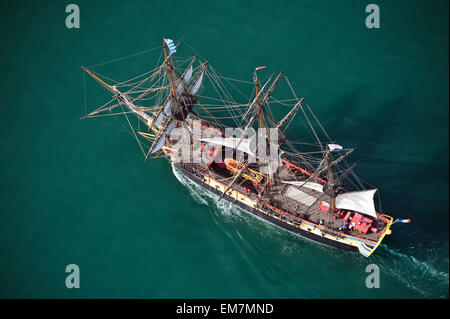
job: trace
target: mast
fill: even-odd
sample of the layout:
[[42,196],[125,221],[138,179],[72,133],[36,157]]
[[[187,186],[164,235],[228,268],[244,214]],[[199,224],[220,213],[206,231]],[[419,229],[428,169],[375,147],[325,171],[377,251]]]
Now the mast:
[[277,129],[281,129],[282,126],[288,121],[290,117],[295,115],[300,107],[304,99],[304,97],[300,99],[287,115],[278,123],[276,127]]
[[191,79],[193,70],[193,65],[197,58],[197,56],[194,56],[194,57],[188,66],[184,71],[182,75],[181,75],[177,85],[176,91],[183,91],[184,88],[185,90],[185,86],[190,79]]
[[[274,89],[282,75],[283,75],[284,71],[282,70],[271,85],[261,101],[259,101],[259,98],[263,91],[262,89],[257,95],[258,99],[258,102],[255,97],[255,99],[250,106],[249,109],[255,105],[256,110],[253,116],[248,122],[237,145],[238,147],[240,143],[241,143],[245,136],[248,130],[252,125],[257,117],[259,117],[259,116],[263,109],[263,107],[271,95]],[[263,90],[268,83],[267,81],[263,88]]]
[[[158,130],[158,134],[146,155],[146,161],[150,155],[158,150],[163,146],[165,137],[174,129],[176,120],[185,122],[184,121],[197,101],[195,94],[202,84],[204,73],[209,62],[207,61],[203,63],[200,73],[196,77],[188,92],[184,97],[183,93],[178,99],[176,93],[167,97],[165,105],[156,116],[155,125],[159,125],[165,114],[169,117],[162,128]],[[177,108],[172,112],[172,103]],[[187,68],[191,67],[191,65]]]
[[235,183],[238,179],[246,170],[250,163],[250,160],[248,160],[246,164],[241,169],[238,173],[237,172],[233,179],[229,184],[220,197],[218,201],[219,201],[225,196],[228,191]]
[[[168,115],[171,114],[171,108],[175,95],[169,94],[166,99],[159,111],[154,115],[152,123],[155,125],[155,128],[160,126],[164,118],[164,114]],[[192,69],[193,65],[197,58],[197,56],[195,56],[186,69],[183,73],[178,82],[176,92],[180,93],[182,91],[186,91],[186,85],[189,81],[192,75]]]
[[254,106],[258,102],[260,97],[264,91],[264,90],[270,82],[272,79],[274,74],[272,74],[263,86],[257,93],[255,98],[249,106],[246,112],[243,117],[243,119],[245,119],[251,110]]
[[[257,70],[258,70],[266,67],[256,67],[254,73],[254,79],[256,98],[256,105],[259,105],[260,110],[258,118],[259,125],[258,136],[259,134],[258,139],[261,138],[261,140],[264,136],[263,135],[263,130],[260,129],[264,127],[263,115],[262,108],[263,110],[264,106],[259,104],[260,103],[259,98],[259,85],[258,81]],[[259,160],[257,158],[257,160],[259,164]]]
[[114,86],[109,85],[84,66],[80,67],[100,83],[106,88],[116,95],[117,100],[118,99],[119,103],[125,105],[131,111],[137,115],[139,119],[140,119],[150,127],[152,127],[152,120],[150,115],[140,110],[137,106],[132,103],[126,94],[121,92]]
[[[256,98],[256,103],[259,103],[259,84],[258,80],[257,73],[256,71],[262,68],[266,68],[264,67],[257,67],[259,68],[255,68],[254,75],[254,79]],[[264,126],[263,119],[263,112],[260,112],[259,117],[259,128],[261,128]]]
[[[322,169],[322,164],[326,161],[328,157],[326,156],[319,165],[314,173],[307,178],[302,185],[299,186],[299,188],[303,186],[307,183],[318,177],[324,172],[328,169],[328,165],[326,165]],[[335,160],[331,161],[330,163],[331,167],[336,165],[343,160],[354,151],[354,148],[352,148]]]
[[330,203],[331,213],[334,217],[336,210],[335,200],[334,183],[332,171],[332,164],[329,159],[329,148],[327,144],[326,148],[326,152],[325,156],[327,167],[327,174],[328,178],[327,182],[328,186],[328,190],[330,197]]
[[262,103],[258,103],[261,105],[261,108],[265,105],[272,93],[275,87],[279,81],[284,72],[282,69],[280,72],[268,90],[268,91],[261,102]]
[[197,74],[195,80],[193,80],[188,93],[195,95],[201,86],[202,85],[205,72],[206,69],[209,63],[209,60],[208,60],[204,62],[201,69]]
[[165,64],[167,65],[168,75],[169,73],[169,78],[172,89],[172,96],[175,96],[175,87],[173,79],[173,75],[172,72],[173,68],[169,61],[169,56],[171,56],[167,54],[167,44],[164,38],[163,39],[163,49],[165,57]]

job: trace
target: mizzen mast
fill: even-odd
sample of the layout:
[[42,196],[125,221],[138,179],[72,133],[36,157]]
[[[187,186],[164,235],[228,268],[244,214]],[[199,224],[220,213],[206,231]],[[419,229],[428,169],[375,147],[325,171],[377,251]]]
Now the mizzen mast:
[[328,191],[330,198],[330,205],[331,213],[334,217],[336,211],[335,196],[334,182],[333,177],[332,170],[332,166],[330,162],[329,155],[329,148],[327,144],[325,157],[327,168],[327,175],[328,179],[327,181],[328,187]]

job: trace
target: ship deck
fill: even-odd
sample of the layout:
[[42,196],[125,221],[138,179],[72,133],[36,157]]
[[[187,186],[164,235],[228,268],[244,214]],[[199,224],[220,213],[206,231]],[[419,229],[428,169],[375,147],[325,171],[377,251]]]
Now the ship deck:
[[[384,229],[386,223],[379,219],[373,219],[372,227],[378,228],[378,233],[369,232],[365,234],[357,231],[348,229],[340,230],[344,223],[344,220],[339,218],[335,219],[331,214],[318,209],[318,205],[322,200],[326,201],[328,197],[322,193],[308,188],[302,187],[301,192],[305,194],[305,198],[313,202],[306,205],[304,200],[300,201],[295,199],[291,193],[293,189],[297,190],[298,188],[284,184],[280,185],[273,185],[264,191],[262,196],[259,197],[254,187],[248,180],[243,179],[235,183],[232,188],[248,196],[253,199],[260,199],[270,205],[280,209],[294,216],[315,224],[319,225],[322,220],[322,225],[332,230],[356,237],[377,242],[380,236],[380,231]],[[209,176],[226,185],[230,183],[233,177],[227,169],[213,164],[208,171]],[[285,170],[280,170],[280,178],[287,178],[292,175]],[[202,166],[197,166],[203,171],[206,169]]]

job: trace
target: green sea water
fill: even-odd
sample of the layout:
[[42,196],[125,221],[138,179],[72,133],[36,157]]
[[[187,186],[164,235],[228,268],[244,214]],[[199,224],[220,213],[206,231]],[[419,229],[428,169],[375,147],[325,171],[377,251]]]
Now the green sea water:
[[[448,164],[448,57],[448,1],[235,1],[79,1],[80,29],[66,29],[66,1],[24,1],[2,2],[0,12],[1,34],[0,165],[0,298],[448,298],[449,273]],[[205,193],[173,174],[169,163],[162,159],[145,162],[132,136],[94,120],[78,120],[84,113],[83,77],[80,66],[95,64],[158,46],[163,36],[176,39],[183,38],[224,75],[249,80],[254,66],[267,65],[274,73],[283,67],[299,96],[307,95],[309,103],[332,137],[342,145],[357,147],[351,159],[361,160],[356,173],[380,190],[383,210],[390,215],[412,219],[412,224],[392,226],[393,232],[370,258],[323,246],[287,233],[224,203],[218,204]],[[124,79],[153,67],[157,61],[139,58],[128,61],[117,75]],[[380,6],[380,29],[365,28],[365,6],[374,2]],[[80,266],[80,289],[67,289],[65,268],[69,263]],[[380,288],[366,289],[366,267],[371,263],[380,267]],[[104,92],[100,88],[89,91],[91,101],[104,102]]]

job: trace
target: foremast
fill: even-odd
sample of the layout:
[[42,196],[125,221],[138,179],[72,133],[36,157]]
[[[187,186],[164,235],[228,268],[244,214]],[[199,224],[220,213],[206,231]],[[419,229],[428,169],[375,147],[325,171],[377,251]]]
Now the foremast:
[[[176,46],[171,39],[167,39],[163,38],[164,61],[162,65],[169,80],[170,86],[170,92],[167,96],[163,104],[156,113],[151,115],[132,102],[153,90],[150,89],[133,99],[125,93],[120,91],[116,86],[108,84],[93,72],[87,68],[82,66],[82,69],[107,89],[114,94],[119,103],[115,105],[95,111],[85,115],[85,118],[92,116],[104,111],[110,110],[121,105],[126,107],[133,113],[152,130],[154,134],[143,133],[142,135],[153,142],[146,155],[146,159],[152,154],[158,151],[165,143],[165,139],[171,132],[174,129],[176,120],[184,122],[199,98],[195,95],[202,85],[208,61],[204,62],[201,66],[194,80],[190,81],[193,74],[193,65],[197,58],[195,55],[192,60],[181,76],[177,76],[171,57],[176,51]],[[179,80],[174,80],[176,75]]]

